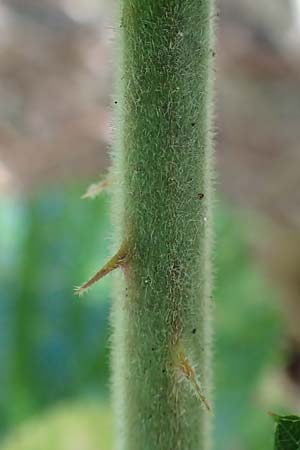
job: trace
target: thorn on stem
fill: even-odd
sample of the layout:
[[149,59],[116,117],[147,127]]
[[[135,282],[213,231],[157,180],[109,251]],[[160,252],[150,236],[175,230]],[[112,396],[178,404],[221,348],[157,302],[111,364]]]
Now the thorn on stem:
[[128,243],[126,240],[121,246],[117,253],[92,277],[86,282],[80,286],[75,288],[75,294],[79,296],[83,295],[90,287],[101,279],[108,274],[114,270],[123,267],[126,262],[128,255]]
[[180,350],[179,353],[179,361],[178,361],[180,373],[191,385],[197,396],[204,405],[208,412],[211,412],[211,408],[206,398],[202,392],[201,384],[197,378],[194,368],[193,368],[183,350]]
[[106,177],[106,178],[98,183],[91,184],[88,188],[86,192],[82,195],[81,199],[93,199],[100,195],[100,194],[111,186],[112,182],[112,180],[108,177]]

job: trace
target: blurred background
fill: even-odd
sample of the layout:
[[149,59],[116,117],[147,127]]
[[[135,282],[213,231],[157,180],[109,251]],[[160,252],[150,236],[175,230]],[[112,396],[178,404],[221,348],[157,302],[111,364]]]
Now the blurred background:
[[[79,199],[90,183],[100,181],[109,166],[112,90],[112,49],[116,0],[0,0],[0,424],[0,450],[107,450],[111,449],[112,431],[109,397],[109,316],[111,300],[111,280],[108,276],[83,299],[74,298],[72,288],[88,278],[109,256],[111,244],[109,192],[92,201]],[[216,159],[218,174],[215,214],[215,254],[216,280],[215,293],[215,448],[226,450],[272,449],[273,424],[267,412],[299,413],[300,403],[300,111],[300,0],[219,0],[218,47],[216,53],[216,102],[217,122]]]

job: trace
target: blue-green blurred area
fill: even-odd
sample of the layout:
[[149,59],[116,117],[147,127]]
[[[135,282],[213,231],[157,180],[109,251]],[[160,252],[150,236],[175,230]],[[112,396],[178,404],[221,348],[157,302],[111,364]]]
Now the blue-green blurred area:
[[80,201],[80,187],[63,191],[55,190],[34,196],[29,201],[13,200],[1,203],[1,285],[0,370],[1,432],[5,432],[13,425],[62,399],[71,398],[77,395],[91,395],[107,391],[108,366],[107,347],[108,320],[110,297],[109,279],[105,280],[86,297],[80,300],[73,295],[74,286],[82,281],[105,260],[109,252],[110,240],[108,210],[105,200],[93,203]]
[[[110,254],[111,232],[108,194],[89,202],[79,199],[85,188],[80,185],[62,189],[56,189],[32,195],[30,199],[9,199],[1,201],[0,238],[1,244],[0,269],[0,424],[3,450],[44,450],[50,448],[60,450],[75,448],[65,445],[66,434],[74,437],[79,432],[76,450],[108,450],[112,439],[109,399],[109,313],[111,301],[111,277],[107,277],[80,299],[74,296],[73,287],[84,281],[100,267]],[[215,307],[215,347],[214,358],[216,387],[215,392],[215,433],[216,447],[225,450],[243,450],[272,449],[273,424],[268,414],[268,403],[263,394],[263,379],[269,368],[280,366],[281,326],[277,306],[277,293],[273,292],[257,265],[245,238],[246,220],[221,200],[217,204],[215,216],[216,239],[215,244],[215,290],[213,300]]]

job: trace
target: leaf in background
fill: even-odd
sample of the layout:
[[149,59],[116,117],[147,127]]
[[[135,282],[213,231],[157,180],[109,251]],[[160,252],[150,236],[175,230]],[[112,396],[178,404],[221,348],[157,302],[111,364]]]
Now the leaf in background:
[[272,415],[277,423],[275,434],[275,445],[274,450],[300,450],[300,417],[294,415],[286,416],[279,416],[272,414]]

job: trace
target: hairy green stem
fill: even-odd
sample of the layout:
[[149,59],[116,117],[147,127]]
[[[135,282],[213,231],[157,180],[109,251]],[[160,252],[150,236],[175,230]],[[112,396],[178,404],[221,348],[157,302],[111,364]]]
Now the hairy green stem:
[[120,66],[116,98],[116,134],[113,155],[114,178],[116,182],[113,207],[117,246],[126,241],[128,252],[113,309],[113,389],[117,422],[117,450],[208,450],[210,446],[211,399],[210,394],[210,306],[211,274],[210,265],[211,217],[211,169],[212,151],[210,127],[210,108],[213,48],[213,21],[212,0],[122,0],[121,6],[119,62]]

